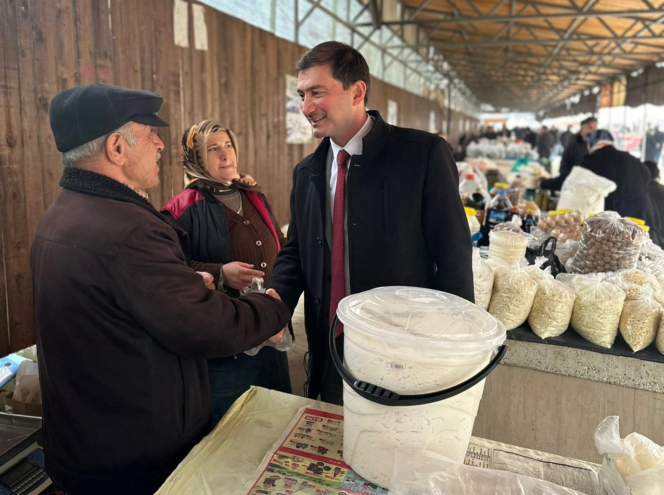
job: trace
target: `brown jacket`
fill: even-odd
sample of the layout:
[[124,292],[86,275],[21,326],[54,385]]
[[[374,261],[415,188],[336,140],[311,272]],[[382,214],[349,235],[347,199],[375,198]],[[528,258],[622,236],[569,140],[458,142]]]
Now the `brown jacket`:
[[66,169],[61,184],[65,189],[42,217],[31,254],[34,295],[35,328],[44,408],[44,442],[49,476],[68,493],[153,493],[195,444],[209,431],[211,414],[206,358],[232,356],[259,344],[286,326],[290,313],[284,304],[260,293],[233,300],[222,292],[205,289],[202,278],[187,266],[177,233],[149,203],[125,186],[106,177],[74,169]]

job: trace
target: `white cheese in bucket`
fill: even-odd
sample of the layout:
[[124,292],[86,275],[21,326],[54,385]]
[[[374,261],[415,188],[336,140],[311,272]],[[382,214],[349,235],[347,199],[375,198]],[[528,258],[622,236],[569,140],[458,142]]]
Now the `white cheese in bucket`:
[[[448,389],[474,377],[488,365],[495,352],[505,340],[505,327],[487,312],[456,296],[433,290],[405,287],[385,287],[350,296],[341,301],[337,313],[340,321],[344,323],[344,359],[346,368],[354,378],[385,388],[402,395],[424,394]],[[344,460],[364,478],[388,489],[393,469],[394,448],[401,447],[430,450],[456,461],[463,461],[484,387],[483,380],[473,387],[449,399],[424,405],[387,407],[359,396],[344,382]]]

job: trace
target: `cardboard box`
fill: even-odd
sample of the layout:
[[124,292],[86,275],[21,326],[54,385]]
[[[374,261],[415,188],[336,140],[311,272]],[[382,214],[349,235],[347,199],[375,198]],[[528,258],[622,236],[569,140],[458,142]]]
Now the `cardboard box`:
[[42,404],[26,403],[13,400],[13,392],[9,392],[6,397],[6,402],[5,409],[8,413],[31,416],[42,417],[43,415],[43,411]]

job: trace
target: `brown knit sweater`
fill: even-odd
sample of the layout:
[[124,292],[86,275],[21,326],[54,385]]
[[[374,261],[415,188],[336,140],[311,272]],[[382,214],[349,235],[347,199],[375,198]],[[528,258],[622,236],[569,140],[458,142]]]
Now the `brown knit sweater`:
[[[255,265],[253,269],[264,271],[264,286],[268,282],[272,274],[272,270],[278,254],[276,240],[258,212],[247,197],[245,192],[241,190],[242,202],[242,216],[223,204],[227,219],[234,260]],[[207,271],[214,276],[214,283],[218,286],[221,264],[202,263],[193,261],[191,266],[198,271]],[[286,239],[277,223],[276,228],[281,246],[285,245]]]

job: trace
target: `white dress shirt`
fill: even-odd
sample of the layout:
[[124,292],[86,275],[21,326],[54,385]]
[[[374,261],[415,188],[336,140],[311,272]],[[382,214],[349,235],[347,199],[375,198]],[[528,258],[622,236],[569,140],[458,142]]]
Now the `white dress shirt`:
[[[355,155],[361,155],[363,151],[363,144],[362,140],[371,130],[373,126],[373,120],[367,113],[367,119],[363,126],[343,148],[330,139],[331,144],[326,161],[326,176],[329,187],[327,188],[326,215],[325,236],[329,246],[332,247],[332,232],[334,204],[338,171],[337,157],[340,150],[344,149],[351,157]],[[345,209],[344,228],[344,247],[345,289],[346,295],[350,293],[349,275],[348,248],[347,209]],[[348,167],[346,175],[346,181],[348,180],[348,176],[351,172],[350,167]]]

